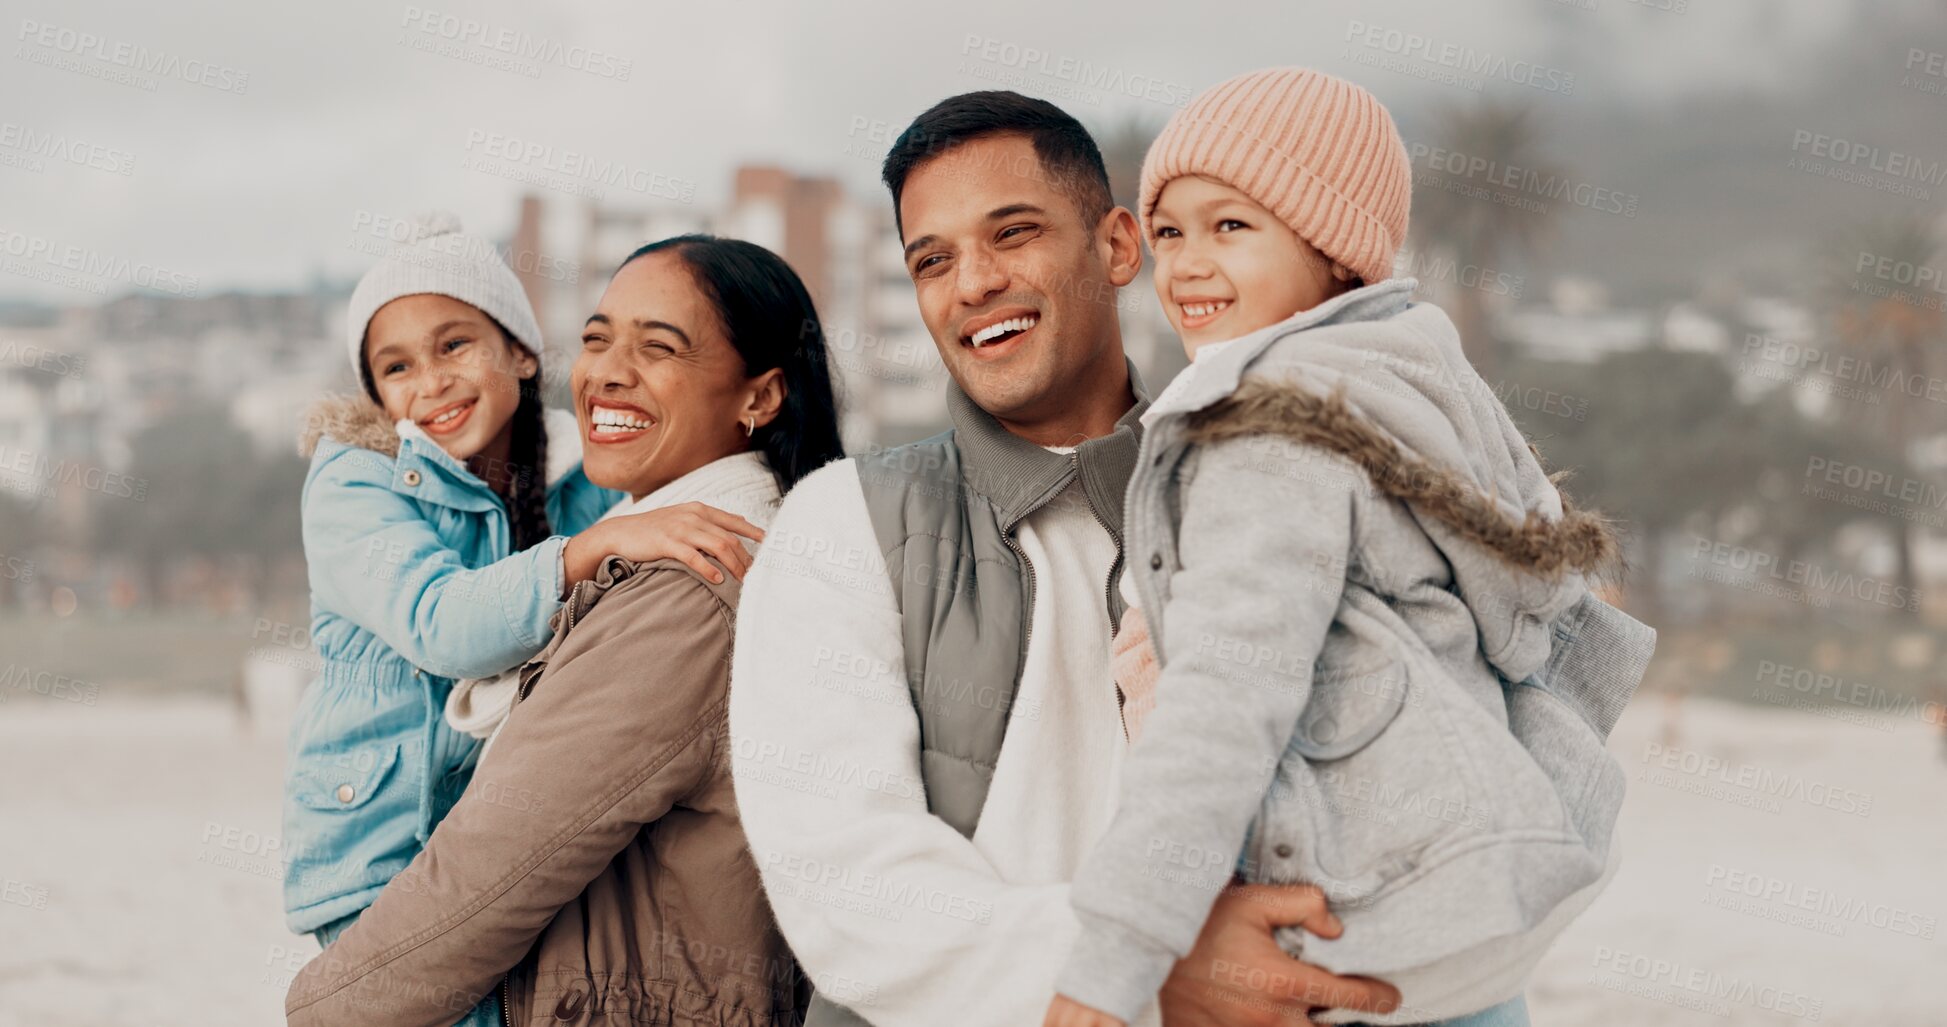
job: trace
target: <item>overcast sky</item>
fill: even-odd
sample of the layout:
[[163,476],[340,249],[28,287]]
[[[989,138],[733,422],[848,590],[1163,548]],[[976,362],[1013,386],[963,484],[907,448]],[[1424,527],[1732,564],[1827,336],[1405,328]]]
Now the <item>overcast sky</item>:
[[[1093,125],[1136,112],[1159,121],[1172,109],[1159,101],[1107,94],[1062,77],[1083,64],[1169,99],[1255,67],[1299,63],[1353,76],[1401,113],[1471,94],[1346,59],[1386,56],[1388,29],[1424,38],[1426,48],[1574,75],[1570,96],[1488,76],[1484,95],[1533,99],[1561,116],[1600,104],[1677,105],[1701,91],[1788,94],[1855,7],[1837,0],[1593,0],[1596,9],[1550,0],[1079,4],[1041,0],[955,5],[904,2],[486,3],[144,4],[31,1],[9,4],[6,51],[0,58],[0,117],[0,194],[0,255],[23,236],[195,276],[201,291],[299,286],[314,272],[355,275],[371,258],[347,248],[358,211],[398,214],[445,206],[490,235],[509,230],[521,184],[462,165],[491,139],[516,139],[583,154],[693,188],[696,203],[721,202],[736,163],[771,162],[842,177],[860,195],[876,195],[874,154],[919,110],[952,93],[1004,84],[1049,97]],[[19,166],[24,141],[51,136],[84,144],[107,169],[45,159],[40,170]],[[0,296],[92,303],[87,293],[0,272]],[[489,44],[507,38],[572,46],[556,61],[501,54]],[[151,90],[81,72],[126,72],[128,59],[164,62]],[[627,81],[567,66],[590,48],[611,68],[628,61]],[[449,15],[478,23],[477,35],[452,41]],[[481,64],[490,57],[525,64],[511,71]],[[186,81],[199,70],[218,85]]]

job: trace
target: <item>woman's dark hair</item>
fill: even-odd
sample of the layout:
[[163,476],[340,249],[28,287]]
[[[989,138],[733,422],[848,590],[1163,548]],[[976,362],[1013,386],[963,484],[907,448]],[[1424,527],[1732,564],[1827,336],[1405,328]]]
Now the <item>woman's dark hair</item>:
[[712,304],[729,339],[742,358],[745,376],[752,377],[777,367],[783,370],[784,399],[777,417],[754,432],[753,445],[763,453],[785,492],[814,470],[843,456],[824,333],[812,299],[798,275],[781,257],[754,243],[704,234],[685,234],[642,246],[629,255],[616,270],[648,254],[669,251],[682,260]]
[[[482,311],[509,347],[518,347],[534,356],[538,370],[532,378],[517,381],[520,398],[512,418],[508,463],[510,494],[500,497],[508,513],[512,551],[523,551],[549,538],[552,532],[546,509],[548,483],[546,479],[547,441],[540,385],[539,356],[524,346],[496,319]],[[361,361],[360,378],[368,397],[383,406],[368,365]]]

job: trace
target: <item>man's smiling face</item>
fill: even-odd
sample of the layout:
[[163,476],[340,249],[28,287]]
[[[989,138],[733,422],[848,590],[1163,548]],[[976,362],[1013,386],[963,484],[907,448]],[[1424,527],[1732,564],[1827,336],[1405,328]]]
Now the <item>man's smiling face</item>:
[[1066,386],[1100,370],[1106,359],[1121,360],[1114,301],[1116,282],[1110,279],[1106,251],[1073,195],[1046,172],[1028,136],[999,134],[969,140],[914,167],[899,198],[907,269],[915,284],[920,312],[953,379],[980,407],[1005,422],[1042,421],[1058,413]]

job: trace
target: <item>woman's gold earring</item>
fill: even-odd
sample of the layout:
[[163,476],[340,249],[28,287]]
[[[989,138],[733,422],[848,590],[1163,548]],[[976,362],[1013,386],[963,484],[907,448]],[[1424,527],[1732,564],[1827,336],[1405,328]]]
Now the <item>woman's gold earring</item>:
[[755,422],[754,415],[747,415],[745,421],[746,433],[747,437],[754,437]]

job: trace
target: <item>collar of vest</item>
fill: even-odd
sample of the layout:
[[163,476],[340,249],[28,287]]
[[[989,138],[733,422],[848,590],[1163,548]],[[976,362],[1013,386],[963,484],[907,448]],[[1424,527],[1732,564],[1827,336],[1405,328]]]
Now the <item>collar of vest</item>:
[[1135,365],[1125,357],[1130,387],[1137,401],[1118,419],[1112,433],[1082,442],[1072,455],[1054,452],[1009,432],[993,416],[977,405],[955,382],[949,381],[948,404],[964,485],[994,505],[1004,532],[1058,494],[1079,470],[1088,502],[1119,541],[1121,536],[1124,492],[1136,462],[1142,429],[1141,418],[1151,401]]

